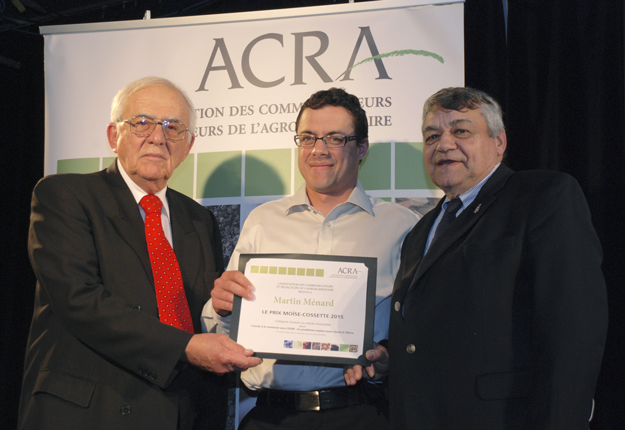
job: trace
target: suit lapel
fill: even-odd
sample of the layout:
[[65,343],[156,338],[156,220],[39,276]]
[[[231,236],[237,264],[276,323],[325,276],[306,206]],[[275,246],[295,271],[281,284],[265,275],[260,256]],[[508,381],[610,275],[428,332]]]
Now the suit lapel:
[[424,256],[425,248],[430,231],[441,209],[444,199],[443,197],[434,209],[427,213],[419,222],[423,224],[423,227],[418,230],[412,242],[414,245],[412,250],[411,248],[411,259],[414,263],[408,263],[408,273],[415,273],[422,263]]
[[116,162],[113,162],[106,171],[105,179],[110,188],[118,207],[119,211],[110,215],[109,218],[119,235],[135,252],[140,260],[147,275],[153,286],[153,274],[149,257],[145,236],[144,223],[136,202],[133,196],[118,170]]
[[399,281],[395,283],[393,294],[393,301],[403,302],[405,297],[415,280],[415,274],[422,262],[426,243],[429,232],[439,212],[444,198],[439,201],[437,206],[426,214],[418,223],[417,225],[409,235],[414,233],[414,237],[410,237],[410,241],[404,243],[401,260],[402,267],[399,276],[403,277]]
[[168,204],[169,202],[174,249],[181,271],[185,288],[192,290],[197,287],[195,280],[200,264],[200,260],[202,253],[199,235],[191,221],[191,217],[187,213],[186,208],[177,195],[168,188],[167,193]]
[[[418,264],[415,274],[410,285],[411,289],[423,275],[449,248],[453,244],[470,230],[487,211],[490,205],[494,203],[497,199],[496,192],[503,187],[513,171],[503,164],[493,173],[493,174],[483,186],[475,199],[441,235],[430,246],[427,253],[423,256],[423,251],[432,225],[434,221],[433,218],[426,227],[422,229],[420,236],[418,238],[420,246],[421,254],[416,257]],[[443,198],[434,212],[433,216],[434,220],[439,213]]]

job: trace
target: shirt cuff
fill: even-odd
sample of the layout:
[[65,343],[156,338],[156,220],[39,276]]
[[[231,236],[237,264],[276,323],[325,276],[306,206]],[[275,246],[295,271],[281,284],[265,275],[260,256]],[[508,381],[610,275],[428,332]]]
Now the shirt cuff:
[[230,330],[230,323],[231,317],[230,315],[223,317],[217,314],[212,305],[212,298],[204,306],[201,316],[202,331],[206,333],[229,334]]

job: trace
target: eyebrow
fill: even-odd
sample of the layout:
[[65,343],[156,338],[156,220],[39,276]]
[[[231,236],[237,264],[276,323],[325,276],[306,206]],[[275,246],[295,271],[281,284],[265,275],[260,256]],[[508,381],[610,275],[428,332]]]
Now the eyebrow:
[[459,118],[452,121],[451,120],[451,125],[454,126],[458,125],[460,123],[468,123],[473,124],[475,123],[471,120],[466,118]]
[[[458,125],[464,123],[474,124],[475,123],[471,120],[467,118],[459,118],[451,121],[450,124],[453,127]],[[422,133],[424,133],[428,131],[438,131],[440,127],[433,125],[429,125],[429,126],[422,128]]]
[[184,124],[184,123],[181,119],[173,117],[172,118],[168,118],[158,119],[151,115],[140,113],[134,116],[137,117],[141,116],[154,120],[164,121],[173,122],[178,122]]
[[[326,134],[323,137],[335,134],[344,135],[344,136],[348,136],[351,134],[341,131],[331,131]],[[312,132],[308,130],[304,130],[304,131],[297,133],[300,135],[305,134],[309,134],[314,136],[316,135]]]

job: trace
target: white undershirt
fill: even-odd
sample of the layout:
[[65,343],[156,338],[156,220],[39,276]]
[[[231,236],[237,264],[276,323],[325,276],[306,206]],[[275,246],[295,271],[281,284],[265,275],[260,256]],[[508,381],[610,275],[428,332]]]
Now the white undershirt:
[[[155,194],[161,200],[163,204],[161,212],[161,221],[164,233],[167,239],[173,248],[173,243],[171,226],[169,212],[169,208],[166,196],[167,186]],[[140,200],[149,193],[146,192],[134,182],[126,172],[121,163],[117,159],[117,165],[122,177],[129,188],[135,199],[143,219],[145,222],[145,211],[139,205]]]

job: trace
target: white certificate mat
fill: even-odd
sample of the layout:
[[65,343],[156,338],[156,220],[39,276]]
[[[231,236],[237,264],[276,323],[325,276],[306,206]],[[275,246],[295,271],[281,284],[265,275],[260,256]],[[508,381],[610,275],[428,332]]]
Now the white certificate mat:
[[230,337],[238,343],[254,350],[258,357],[311,362],[347,364],[368,364],[363,353],[372,348],[377,264],[377,258],[298,254],[242,254],[239,258],[239,269],[255,287],[255,300],[249,301],[235,295],[231,325]]

